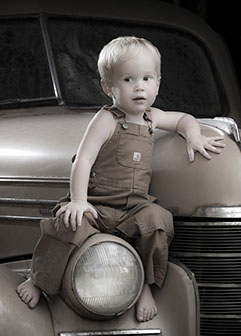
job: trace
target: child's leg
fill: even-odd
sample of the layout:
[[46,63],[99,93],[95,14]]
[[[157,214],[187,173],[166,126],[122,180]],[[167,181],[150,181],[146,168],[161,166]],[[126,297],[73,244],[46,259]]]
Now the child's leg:
[[[140,320],[147,321],[153,318],[157,313],[157,308],[151,291],[150,284],[156,284],[160,289],[165,278],[168,261],[168,248],[171,240],[173,227],[171,214],[162,208],[155,204],[150,204],[149,207],[143,209],[136,217],[139,221],[140,234],[136,242],[136,248],[142,259],[145,271],[145,281],[146,283],[137,306],[137,319]],[[146,225],[143,223],[146,217]],[[145,217],[143,217],[144,213],[145,211]]]
[[152,203],[145,203],[137,206],[128,213],[129,218],[117,227],[126,235],[129,236],[130,232],[135,239],[134,245],[142,260],[145,272],[145,285],[136,306],[136,316],[138,321],[147,321],[153,318],[157,313],[157,309],[155,301],[152,295],[150,286],[154,284],[161,287],[165,277],[168,260],[168,249],[173,233],[173,226],[172,217],[170,213],[156,204]]
[[141,322],[148,321],[154,318],[154,317],[157,313],[157,309],[155,301],[152,295],[151,289],[149,285],[145,284],[142,291],[141,295],[136,305],[136,316],[137,320]]
[[89,224],[91,223],[95,224],[93,217],[89,214],[85,214],[82,221],[82,225],[75,232],[65,226],[62,219],[57,219],[55,218],[41,221],[41,237],[34,251],[32,264],[31,277],[17,288],[17,292],[19,296],[30,308],[34,308],[37,304],[42,291],[45,291],[46,293],[56,295],[59,290],[64,272],[70,256],[75,249],[82,245],[83,242],[90,236],[99,231]]
[[58,232],[56,232],[54,225],[56,219],[52,218],[41,222],[41,237],[35,248],[32,261],[31,277],[17,287],[17,292],[22,301],[27,304],[29,308],[33,308],[38,304],[42,290],[49,294],[57,294],[59,289],[63,273],[68,259],[75,247],[75,244],[65,243],[58,239],[57,238]]

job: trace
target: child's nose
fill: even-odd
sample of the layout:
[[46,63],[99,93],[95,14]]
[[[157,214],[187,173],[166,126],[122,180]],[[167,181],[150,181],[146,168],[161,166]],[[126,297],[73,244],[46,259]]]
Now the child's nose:
[[135,90],[138,91],[143,91],[144,90],[143,83],[140,81],[139,80],[136,84]]

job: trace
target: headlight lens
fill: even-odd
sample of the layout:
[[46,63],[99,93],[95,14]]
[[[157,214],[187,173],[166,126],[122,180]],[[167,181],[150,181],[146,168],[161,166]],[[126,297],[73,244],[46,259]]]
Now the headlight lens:
[[[86,248],[80,250],[72,268],[72,290],[75,297],[75,311],[77,304],[80,312],[82,306],[86,312],[93,313],[95,317],[98,316],[110,317],[122,313],[136,302],[141,292],[144,279],[143,268],[139,257],[134,249],[126,242],[119,238],[108,235],[101,234],[97,236],[103,236],[101,241],[93,242],[95,235],[88,240],[92,239],[92,243]],[[103,237],[108,237],[107,242]]]
[[141,277],[141,270],[133,254],[125,247],[116,243],[110,242],[104,242],[93,246],[88,249],[81,255],[76,264],[74,274],[74,289],[77,296],[81,303],[88,309],[99,314],[114,314],[128,308],[138,294],[139,290],[139,280]]

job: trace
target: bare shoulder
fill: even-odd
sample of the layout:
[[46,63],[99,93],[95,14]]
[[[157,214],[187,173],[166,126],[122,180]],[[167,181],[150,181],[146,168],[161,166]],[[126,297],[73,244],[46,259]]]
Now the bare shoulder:
[[116,122],[111,112],[107,111],[108,110],[100,109],[95,115],[90,122],[82,139],[79,146],[77,153],[77,163],[79,157],[87,158],[92,165],[100,149],[103,145],[111,136],[115,130]]
[[103,109],[100,109],[95,115],[91,121],[88,127],[87,132],[93,134],[97,137],[99,136],[103,138],[108,139],[113,133],[116,125],[116,121],[113,116],[112,113],[107,110]]
[[116,125],[116,122],[111,112],[102,108],[96,114],[92,120],[92,123],[96,123],[101,124],[105,123],[107,127],[108,126],[111,126]]

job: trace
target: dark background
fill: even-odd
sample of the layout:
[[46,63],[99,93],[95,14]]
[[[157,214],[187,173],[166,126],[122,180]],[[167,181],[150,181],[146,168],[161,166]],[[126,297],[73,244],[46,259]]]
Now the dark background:
[[241,20],[240,1],[222,1],[208,0],[207,3],[206,21],[215,31],[221,35],[226,42],[228,46],[233,62],[239,80],[239,84],[241,84]]
[[230,0],[226,1],[218,0],[173,0],[165,1],[176,5],[186,9],[193,12],[199,16],[209,24],[209,26],[221,36],[225,42],[228,48],[233,61],[233,64],[239,81],[239,85],[241,88],[241,17],[240,2],[237,0]]
[[[208,23],[210,27],[222,37],[228,46],[239,81],[241,87],[241,66],[240,62],[241,56],[241,14],[239,0],[139,0],[138,3],[145,2],[151,9],[152,3],[159,2],[166,2],[181,7],[194,13],[199,16]],[[0,1],[0,14],[1,12],[1,8],[10,8],[17,7],[19,10],[29,3],[55,3],[58,9],[58,5],[70,1],[71,3],[76,1],[84,7],[85,3],[88,3],[88,0],[9,0],[7,1]],[[107,6],[110,12],[118,10],[115,6],[115,4],[120,6],[122,0],[94,0],[91,2],[96,3],[95,8],[101,6]],[[123,10],[129,11],[132,4],[132,0],[129,0],[128,5]],[[134,5],[132,6],[136,6],[136,1],[133,1]],[[138,5],[136,8],[138,12]]]

